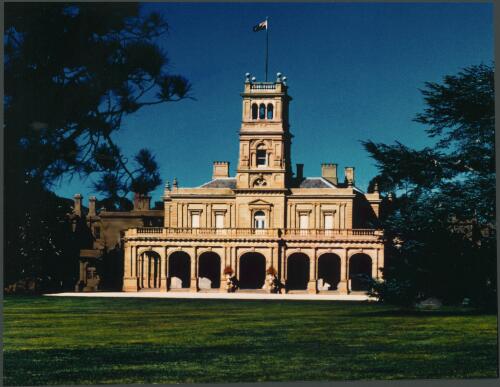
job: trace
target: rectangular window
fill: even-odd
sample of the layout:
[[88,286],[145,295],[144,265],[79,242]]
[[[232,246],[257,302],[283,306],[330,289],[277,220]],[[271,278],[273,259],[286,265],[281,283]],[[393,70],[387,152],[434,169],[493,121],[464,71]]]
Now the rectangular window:
[[257,167],[265,167],[267,164],[267,154],[265,149],[258,149],[257,152],[256,157]]
[[199,228],[200,226],[200,214],[198,213],[192,213],[191,216],[191,227],[194,228]]
[[333,228],[333,215],[331,214],[326,214],[324,218],[324,228],[327,230],[332,230]]
[[309,215],[307,214],[300,214],[299,217],[299,225],[302,235],[302,229],[304,233],[306,233],[308,232],[304,230],[308,230],[309,226]]
[[333,214],[325,214],[324,219],[324,223],[325,235],[327,235],[328,236],[333,235]]

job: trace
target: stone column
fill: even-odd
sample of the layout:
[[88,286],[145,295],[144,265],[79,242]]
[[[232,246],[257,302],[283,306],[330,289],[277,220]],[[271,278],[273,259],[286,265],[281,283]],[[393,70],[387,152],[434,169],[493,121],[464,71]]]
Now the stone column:
[[126,245],[124,251],[124,271],[123,286],[122,290],[125,292],[131,292],[129,291],[138,292],[138,286],[136,272],[136,263],[135,256],[136,246],[130,246]]
[[384,249],[383,247],[378,250],[377,270],[377,277],[378,279],[382,279],[383,274],[382,273],[382,269],[384,268],[385,260],[385,254]]
[[143,278],[144,283],[143,287],[146,288],[150,288],[150,264],[149,255],[145,254],[147,253],[143,253],[141,254],[144,267],[144,271]]
[[198,254],[197,247],[196,249],[195,247],[193,256],[191,260],[191,272],[190,291],[193,292],[197,292],[198,290],[198,261]]
[[316,273],[317,257],[317,253],[316,249],[313,249],[313,252],[311,258],[310,256],[309,275],[309,280],[307,288],[307,292],[309,293],[316,294],[317,292],[317,282]]
[[169,291],[169,287],[168,282],[170,277],[169,268],[168,248],[169,247],[165,247],[165,252],[164,250],[165,258],[165,266],[164,270],[165,274],[165,285],[166,291]]
[[160,282],[160,290],[165,291],[167,291],[166,267],[166,248],[161,255],[160,253],[160,259],[159,268],[160,274],[159,272]]
[[378,250],[374,250],[375,254],[374,254],[375,257],[372,255],[369,255],[372,263],[372,268],[371,277],[374,279],[378,278],[378,268],[377,270],[378,262]]
[[347,256],[348,258],[348,253],[347,249],[344,249],[341,254],[340,259],[341,257],[340,274],[340,281],[339,281],[337,290],[342,294],[347,294],[349,293],[348,284],[348,263]]

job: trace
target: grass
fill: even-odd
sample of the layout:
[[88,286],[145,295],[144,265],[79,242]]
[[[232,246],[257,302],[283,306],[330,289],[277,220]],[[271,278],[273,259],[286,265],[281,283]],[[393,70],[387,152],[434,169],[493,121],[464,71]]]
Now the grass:
[[4,301],[4,385],[167,383],[279,381],[440,378],[497,378],[497,316],[460,309],[446,309],[430,312],[412,312],[372,303],[281,301],[134,299],[26,297],[7,296]]

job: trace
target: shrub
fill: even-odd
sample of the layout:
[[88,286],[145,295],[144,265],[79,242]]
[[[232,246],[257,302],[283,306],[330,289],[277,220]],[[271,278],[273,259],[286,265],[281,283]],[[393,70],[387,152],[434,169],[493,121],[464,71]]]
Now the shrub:
[[381,302],[402,306],[409,306],[414,304],[418,297],[418,295],[415,287],[409,280],[401,281],[394,279],[390,279],[385,281],[381,280],[371,280],[371,281],[368,293],[370,296],[375,297]]

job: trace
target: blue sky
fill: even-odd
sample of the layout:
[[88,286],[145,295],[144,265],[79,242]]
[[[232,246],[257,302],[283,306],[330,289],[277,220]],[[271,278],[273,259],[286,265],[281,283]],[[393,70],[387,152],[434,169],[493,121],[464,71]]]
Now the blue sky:
[[[278,70],[288,77],[289,94],[293,97],[290,109],[291,132],[294,136],[292,147],[292,163],[304,163],[305,176],[319,176],[321,162],[337,162],[342,178],[344,166],[354,166],[356,170],[356,185],[365,190],[370,180],[378,171],[360,143],[361,139],[389,143],[396,141],[418,148],[430,144],[422,125],[411,121],[424,107],[420,91],[426,81],[439,82],[444,75],[452,74],[469,65],[492,62],[493,58],[493,4],[438,3],[319,3],[315,4],[275,3],[225,3],[209,4],[143,3],[144,11],[154,10],[163,13],[170,26],[170,33],[158,41],[170,57],[170,72],[185,75],[193,85],[193,96],[197,99],[144,108],[126,119],[123,128],[114,137],[128,156],[145,147],[153,151],[160,166],[163,183],[153,194],[153,200],[161,200],[164,182],[177,177],[181,187],[196,186],[211,179],[213,160],[226,160],[231,162],[231,175],[234,175],[238,157],[238,132],[241,121],[241,96],[245,73],[250,71],[259,81],[264,79],[265,32],[252,33],[252,26],[269,17],[269,38],[270,44],[269,73],[272,80]],[[70,181],[63,181],[56,191],[61,196],[70,197],[78,191],[87,198],[92,194],[91,179],[83,181],[74,178]]]

